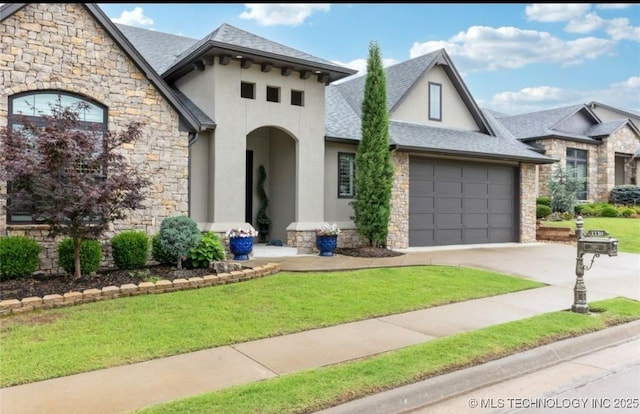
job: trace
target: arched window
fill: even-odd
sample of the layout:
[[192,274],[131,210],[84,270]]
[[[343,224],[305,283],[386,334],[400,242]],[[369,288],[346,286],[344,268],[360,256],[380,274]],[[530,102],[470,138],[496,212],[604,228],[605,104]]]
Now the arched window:
[[[62,108],[71,107],[77,111],[80,120],[78,127],[87,130],[107,130],[107,108],[93,101],[80,96],[62,91],[32,91],[11,96],[8,101],[9,107],[8,128],[15,131],[21,129],[21,120],[25,117],[35,126],[47,126],[47,116],[52,116],[52,107],[58,106]],[[7,213],[7,224],[27,224],[36,222],[30,212],[14,212]],[[11,183],[8,183],[8,192],[11,197]],[[10,196],[7,203],[11,204]]]

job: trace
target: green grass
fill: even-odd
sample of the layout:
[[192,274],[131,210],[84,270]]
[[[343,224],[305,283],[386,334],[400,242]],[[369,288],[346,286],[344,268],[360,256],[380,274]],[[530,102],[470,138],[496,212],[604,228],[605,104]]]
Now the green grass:
[[[583,219],[584,221],[584,230],[605,230],[614,238],[618,240],[618,252],[640,253],[640,219],[634,218],[614,218],[592,217],[587,217]],[[568,227],[575,230],[575,220],[569,221],[543,221],[542,225],[551,227]]]
[[143,414],[196,413],[275,413],[279,414],[313,412],[372,394],[422,380],[434,376],[501,357],[565,338],[576,336],[640,318],[640,302],[618,298],[592,303],[592,310],[598,309],[598,313],[586,315],[565,311],[555,312],[438,339],[366,359],[295,373],[155,406],[134,412]]
[[4,317],[0,328],[2,387],[36,381],[225,345],[434,306],[537,287],[540,283],[486,271],[466,268],[441,266],[418,266],[337,272],[301,273],[282,273],[246,282],[165,294],[139,296]]

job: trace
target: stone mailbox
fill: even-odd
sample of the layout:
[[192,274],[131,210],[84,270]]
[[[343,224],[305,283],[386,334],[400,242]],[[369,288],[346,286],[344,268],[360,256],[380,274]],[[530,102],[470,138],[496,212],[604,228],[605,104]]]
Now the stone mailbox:
[[[617,256],[617,247],[618,241],[610,237],[606,231],[602,230],[590,230],[583,234],[583,230],[584,222],[581,216],[578,216],[576,220],[576,230],[575,232],[577,243],[576,283],[574,289],[574,302],[572,306],[572,311],[578,313],[589,313],[589,308],[586,299],[586,289],[583,278],[585,270],[589,270],[592,266],[595,258],[600,256],[600,254],[605,254],[609,256]],[[590,253],[594,255],[589,266],[583,265],[583,256]]]

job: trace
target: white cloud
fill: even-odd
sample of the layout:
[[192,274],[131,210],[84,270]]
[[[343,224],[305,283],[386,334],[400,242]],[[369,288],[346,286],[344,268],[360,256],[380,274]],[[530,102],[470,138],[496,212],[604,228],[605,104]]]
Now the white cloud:
[[503,27],[497,28],[477,26],[472,26],[465,32],[460,32],[447,41],[427,42],[423,43],[415,42],[410,50],[410,57],[416,57],[443,48],[452,56],[455,56],[456,65],[463,71],[474,71],[508,69],[520,68],[532,64],[558,64],[565,66],[580,64],[588,59],[594,59],[611,53],[615,43],[611,40],[588,37],[567,41],[553,36],[549,33],[531,30],[525,30],[513,27]]
[[529,20],[543,22],[558,22],[571,20],[581,16],[587,12],[590,8],[590,4],[533,4],[525,7],[525,14]]
[[624,9],[633,6],[633,3],[601,3],[603,4],[598,4],[595,6],[599,9]]
[[[341,62],[337,61],[332,61],[337,65],[353,69],[358,71],[358,75],[362,75],[366,73],[367,65],[367,59],[361,59],[356,59],[346,63]],[[383,58],[382,61],[383,67],[390,66],[400,62],[398,60],[390,58]]]
[[568,32],[573,33],[587,33],[602,28],[605,23],[606,22],[595,13],[586,13],[588,14],[571,19],[564,29]]
[[141,27],[154,25],[153,19],[144,15],[143,9],[140,7],[136,7],[131,11],[122,10],[120,17],[111,19],[113,22],[127,25]]
[[487,102],[479,102],[481,107],[486,107],[501,112],[513,115],[521,113],[537,111],[557,107],[578,104],[585,104],[591,101],[597,101],[617,107],[636,111],[640,111],[640,77],[631,77],[623,81],[614,83],[603,89],[585,90],[573,90],[548,86],[528,87],[515,92],[508,91],[496,94]]
[[605,30],[612,39],[617,40],[630,40],[640,42],[640,27],[636,26],[629,26],[629,20],[626,18],[619,18],[615,19],[609,20]]
[[244,4],[248,10],[241,13],[239,17],[244,19],[255,20],[260,24],[266,26],[282,25],[291,26],[297,26],[303,23],[306,18],[316,11],[329,11],[331,5],[327,4]]

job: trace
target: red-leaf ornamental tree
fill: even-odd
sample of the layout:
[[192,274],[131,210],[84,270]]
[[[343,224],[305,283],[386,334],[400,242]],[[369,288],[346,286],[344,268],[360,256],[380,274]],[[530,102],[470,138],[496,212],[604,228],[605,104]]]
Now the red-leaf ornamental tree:
[[0,139],[4,168],[0,169],[0,178],[8,184],[8,200],[6,208],[10,212],[24,212],[32,215],[36,222],[50,225],[50,235],[66,235],[74,240],[74,251],[75,277],[81,277],[79,250],[82,239],[97,238],[106,231],[112,221],[125,218],[128,211],[142,207],[143,193],[149,181],[128,164],[120,148],[125,144],[132,143],[141,136],[142,123],[130,122],[125,129],[116,133],[93,128],[80,121],[79,115],[87,106],[82,102],[69,106],[63,106],[59,100],[50,105],[50,115],[40,116],[46,122],[35,124],[22,115],[18,117],[18,128],[3,128],[0,132]]

